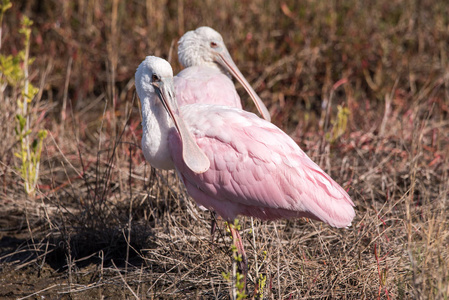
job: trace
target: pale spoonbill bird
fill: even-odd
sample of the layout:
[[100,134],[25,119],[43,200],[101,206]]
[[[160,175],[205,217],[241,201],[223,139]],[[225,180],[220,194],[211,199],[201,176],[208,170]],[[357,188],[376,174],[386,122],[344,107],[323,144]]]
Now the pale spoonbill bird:
[[[265,220],[305,217],[321,221],[335,227],[341,228],[349,226],[355,215],[354,205],[346,191],[309,158],[289,136],[271,123],[258,117],[254,114],[233,107],[205,104],[190,104],[178,108],[174,87],[172,68],[166,60],[149,55],[139,66],[135,75],[136,89],[141,102],[143,122],[142,151],[147,161],[154,167],[162,169],[176,169],[188,192],[200,207],[215,211],[225,220],[232,223],[238,215],[252,216]],[[236,246],[243,259],[241,267],[246,277],[247,263],[242,242],[237,230],[230,227]]]
[[193,31],[189,31],[183,35],[178,43],[178,57],[181,64],[185,68],[175,76],[174,81],[175,90],[179,107],[184,105],[197,103],[223,105],[234,107],[242,109],[241,101],[229,74],[233,76],[239,81],[255,103],[256,107],[263,118],[270,121],[270,116],[267,108],[240,71],[232,59],[224,43],[222,36],[216,31],[210,27],[202,26]]

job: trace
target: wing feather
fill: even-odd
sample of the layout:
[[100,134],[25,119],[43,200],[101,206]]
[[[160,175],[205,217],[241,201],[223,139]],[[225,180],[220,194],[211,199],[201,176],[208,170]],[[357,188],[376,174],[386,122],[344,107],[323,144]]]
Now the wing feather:
[[[239,214],[254,216],[265,219],[273,219],[284,217],[308,216],[325,222],[337,227],[348,226],[355,214],[352,201],[346,192],[303,152],[290,137],[274,125],[250,113],[237,109],[227,108],[214,105],[186,105],[181,111],[184,119],[191,128],[198,144],[208,157],[211,163],[210,169],[202,174],[194,173],[186,167],[179,154],[181,147],[177,134],[170,135],[172,156],[176,167],[191,194],[193,189],[200,190],[193,192],[195,200],[207,208],[216,210],[220,215],[231,220]],[[227,138],[231,133],[232,139]]]

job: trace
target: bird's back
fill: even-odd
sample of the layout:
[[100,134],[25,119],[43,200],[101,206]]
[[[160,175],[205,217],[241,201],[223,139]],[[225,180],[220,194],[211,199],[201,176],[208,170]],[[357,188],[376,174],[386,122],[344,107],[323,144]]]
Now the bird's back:
[[169,137],[174,164],[184,182],[189,193],[201,206],[214,210],[225,219],[231,221],[239,215],[253,216],[262,219],[308,217],[322,221],[336,227],[344,227],[349,226],[355,214],[353,207],[354,205],[347,193],[304,153],[290,137],[274,125],[257,117],[251,113],[227,107],[195,104],[181,107],[181,114],[195,138],[197,143],[209,158],[211,165],[210,169],[202,174],[193,173],[184,164],[180,155],[181,147],[178,135],[173,132]]
[[177,97],[177,102],[180,107],[185,105],[197,103],[223,105],[242,109],[241,101],[239,96],[231,79],[220,71],[218,69],[206,66],[193,66],[183,70],[174,77],[175,90]]

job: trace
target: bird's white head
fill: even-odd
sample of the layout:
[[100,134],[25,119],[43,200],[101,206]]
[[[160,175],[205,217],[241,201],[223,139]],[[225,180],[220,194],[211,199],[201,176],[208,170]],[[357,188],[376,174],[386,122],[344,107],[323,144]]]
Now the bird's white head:
[[182,36],[178,43],[178,57],[181,64],[185,67],[200,66],[207,65],[211,67],[219,68],[223,73],[227,74],[227,70],[222,68],[217,62],[216,57],[219,52],[228,52],[221,35],[210,27],[202,26],[193,31],[189,31]]
[[242,85],[251,97],[263,118],[269,121],[271,120],[269,113],[266,107],[240,71],[232,59],[225,45],[222,36],[212,28],[204,26],[196,29],[196,30],[185,33],[178,42],[178,57],[180,62],[184,67],[201,66],[208,66],[217,68],[226,75],[232,74]]
[[[193,172],[202,173],[209,169],[210,163],[207,157],[198,146],[181,118],[174,93],[173,72],[169,63],[163,59],[153,56],[148,56],[139,66],[135,75],[135,81],[136,89],[142,104],[142,111],[143,123],[157,124],[157,126],[150,126],[154,129],[157,128],[158,132],[150,132],[144,129],[144,135],[151,135],[142,137],[148,142],[148,153],[144,155],[150,162],[157,165],[165,166],[169,165],[171,160],[167,158],[169,151],[167,142],[170,129],[173,123],[180,136],[182,144],[182,154],[184,162]],[[172,124],[166,121],[169,117],[172,120]],[[153,133],[157,138],[153,140],[152,135]],[[163,162],[158,161],[159,158],[163,158]]]
[[141,101],[144,101],[144,98],[156,93],[155,85],[153,83],[159,80],[159,81],[168,82],[173,81],[173,71],[170,65],[166,60],[153,56],[147,56],[143,62],[138,66],[135,76],[135,81],[136,89]]

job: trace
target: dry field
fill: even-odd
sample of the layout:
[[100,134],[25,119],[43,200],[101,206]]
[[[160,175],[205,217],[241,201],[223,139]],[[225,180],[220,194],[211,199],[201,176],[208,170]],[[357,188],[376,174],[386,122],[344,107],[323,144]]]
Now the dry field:
[[[24,46],[20,22],[24,14],[32,20],[30,56],[36,59],[29,67],[29,79],[40,91],[29,104],[32,135],[41,129],[49,130],[43,146],[36,197],[27,195],[19,170],[21,162],[14,154],[18,149],[16,116],[18,91],[7,84],[1,73],[0,215],[0,299],[229,299],[231,282],[222,275],[232,270],[231,241],[222,221],[213,243],[210,238],[210,214],[198,210],[174,174],[153,169],[145,161],[140,150],[141,120],[133,79],[138,64],[149,54],[168,58],[176,72],[181,69],[177,61],[177,41],[184,32],[202,25],[211,26],[221,33],[236,63],[270,110],[273,122],[287,133],[327,172],[348,191],[356,205],[356,217],[350,229],[335,229],[321,223],[305,219],[269,222],[241,218],[240,222],[249,260],[248,299],[449,299],[449,3],[445,0],[313,1],[262,1],[163,0],[109,1],[30,1],[15,1],[3,18],[0,54],[16,55]],[[255,111],[242,87],[236,85],[247,109]],[[260,277],[267,278],[262,290],[254,285]]]

